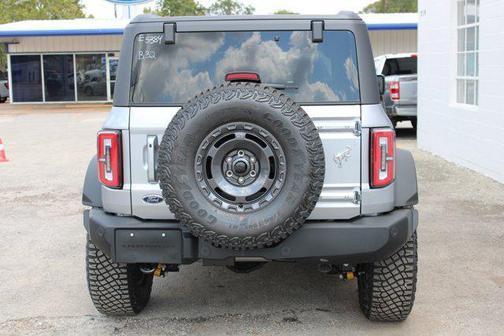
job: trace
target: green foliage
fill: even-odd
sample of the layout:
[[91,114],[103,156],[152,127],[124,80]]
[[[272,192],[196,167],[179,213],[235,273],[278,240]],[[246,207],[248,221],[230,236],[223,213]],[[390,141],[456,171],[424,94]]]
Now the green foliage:
[[253,14],[255,9],[251,6],[246,6],[237,1],[231,0],[217,0],[208,8],[206,8],[196,0],[157,0],[156,7],[154,11],[149,8],[143,11],[146,13],[154,13],[163,16],[188,16],[211,15],[230,15],[249,14]]
[[[0,0],[0,24],[23,20],[38,19],[63,19],[80,18],[85,17],[83,10],[83,6],[79,0]],[[5,69],[6,67],[6,59],[3,47],[0,45],[0,70]]]
[[365,7],[362,12],[365,13],[395,13],[414,12],[418,12],[417,0],[379,0]]
[[5,71],[6,71],[7,65],[7,60],[5,52],[5,48],[3,44],[0,44],[0,72]]
[[157,0],[157,9],[155,13],[162,16],[200,16],[206,14],[206,8],[196,1],[192,0]]
[[212,15],[250,15],[254,13],[255,9],[253,6],[246,6],[241,3],[237,1],[231,0],[216,0],[208,9],[208,13]]
[[285,9],[282,9],[275,11],[274,14],[298,14],[300,13],[293,12],[289,10]]
[[253,6],[246,6],[238,1],[230,0],[217,0],[208,8],[206,8],[196,0],[157,0],[157,8],[154,12],[149,8],[143,12],[148,13],[153,12],[162,16],[189,16],[212,15],[230,15],[253,14],[255,10]]
[[83,10],[83,6],[79,0],[0,0],[0,23],[4,23],[16,21],[35,19],[68,19],[85,17]]

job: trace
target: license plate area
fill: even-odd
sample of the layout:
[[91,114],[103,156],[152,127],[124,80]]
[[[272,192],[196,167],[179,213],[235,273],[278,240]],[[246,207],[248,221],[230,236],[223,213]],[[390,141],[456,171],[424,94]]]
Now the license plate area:
[[180,230],[138,229],[119,229],[115,231],[115,258],[116,262],[125,263],[151,263],[178,264],[182,264],[182,238]]

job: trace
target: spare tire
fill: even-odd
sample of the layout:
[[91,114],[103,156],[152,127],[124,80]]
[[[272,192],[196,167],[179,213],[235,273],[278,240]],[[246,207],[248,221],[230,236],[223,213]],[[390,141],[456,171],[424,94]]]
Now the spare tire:
[[237,249],[259,248],[272,245],[286,238],[302,225],[315,206],[323,185],[325,168],[323,146],[315,126],[304,110],[285,94],[272,88],[253,83],[228,83],[200,94],[180,109],[167,127],[160,146],[158,172],[164,198],[177,219],[188,228],[193,235],[203,238],[216,246]]

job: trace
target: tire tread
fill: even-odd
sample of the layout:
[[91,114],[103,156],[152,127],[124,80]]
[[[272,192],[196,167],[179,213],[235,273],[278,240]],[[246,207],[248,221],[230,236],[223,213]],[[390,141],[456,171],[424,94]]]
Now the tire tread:
[[143,281],[140,283],[135,282],[135,273],[140,272],[136,265],[114,263],[88,239],[86,249],[86,257],[87,279],[90,296],[94,305],[99,312],[106,315],[119,316],[129,316],[134,315],[141,311],[146,305],[150,295],[152,284],[152,276],[145,276]]
[[406,320],[411,311],[414,303],[417,279],[417,264],[418,260],[417,251],[417,234],[415,232],[405,245],[395,253],[389,257],[381,261],[370,264],[361,265],[361,272],[359,276],[359,301],[361,309],[367,318],[374,321],[386,321],[393,322]]

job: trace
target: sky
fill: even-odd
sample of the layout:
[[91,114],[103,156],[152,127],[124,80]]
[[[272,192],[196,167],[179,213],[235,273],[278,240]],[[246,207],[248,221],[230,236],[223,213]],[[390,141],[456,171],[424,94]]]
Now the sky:
[[[271,0],[240,0],[244,5],[252,5],[256,9],[255,14],[271,14],[279,9],[285,9],[302,14],[335,14],[342,10],[349,10],[358,12],[370,3],[377,1],[375,0],[291,0],[287,1]],[[114,18],[114,5],[104,0],[81,0],[85,7],[85,12],[92,15],[96,18]],[[151,1],[146,4],[132,6],[131,11],[132,16],[143,13],[143,7],[154,7],[156,1]],[[119,7],[117,16],[127,18],[127,12]],[[205,6],[209,6],[214,0],[199,0],[199,2]]]

